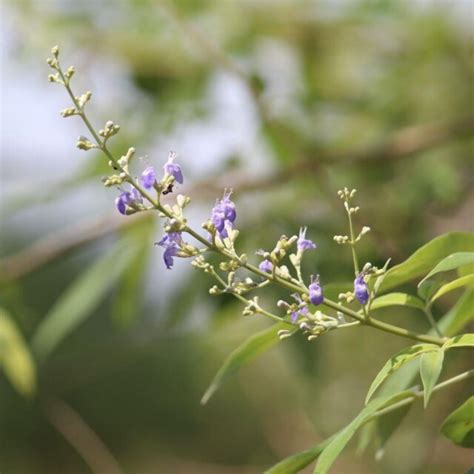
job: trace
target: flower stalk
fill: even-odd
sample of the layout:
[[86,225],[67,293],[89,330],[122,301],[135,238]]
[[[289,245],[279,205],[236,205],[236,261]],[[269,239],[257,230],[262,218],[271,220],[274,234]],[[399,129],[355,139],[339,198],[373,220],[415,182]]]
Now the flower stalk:
[[[218,291],[230,293],[245,304],[247,314],[261,314],[275,321],[292,323],[287,319],[276,315],[261,308],[256,299],[247,299],[241,293],[265,286],[271,282],[297,295],[305,309],[308,302],[337,312],[355,320],[351,323],[339,324],[337,320],[318,311],[314,314],[306,310],[300,312],[305,319],[299,328],[310,333],[309,340],[318,336],[322,328],[327,329],[349,327],[360,324],[366,325],[385,332],[417,341],[442,345],[445,340],[440,333],[436,336],[418,333],[368,317],[366,301],[358,296],[356,288],[355,296],[361,304],[363,314],[323,296],[318,279],[306,288],[301,271],[301,262],[304,252],[316,248],[316,244],[306,238],[306,228],[300,229],[299,237],[281,237],[273,251],[265,256],[266,266],[260,268],[249,263],[245,255],[238,256],[233,246],[239,232],[233,228],[236,218],[235,204],[230,199],[231,192],[225,192],[223,198],[213,207],[210,221],[204,226],[211,234],[209,240],[188,226],[182,214],[183,203],[173,207],[161,204],[159,195],[172,193],[174,182],[183,183],[183,177],[180,166],[174,162],[175,155],[171,154],[164,168],[165,175],[161,182],[157,181],[155,170],[149,167],[142,173],[141,180],[134,178],[129,172],[128,163],[135,151],[132,147],[124,158],[116,159],[107,146],[107,140],[119,131],[118,125],[108,122],[103,130],[97,132],[87,117],[85,106],[91,96],[90,91],[79,97],[75,96],[69,83],[74,70],[70,68],[64,73],[57,58],[59,52],[56,46],[52,51],[53,58],[48,59],[48,64],[58,73],[50,76],[50,81],[63,84],[74,106],[64,112],[64,116],[79,115],[96,143],[80,136],[78,147],[84,150],[99,148],[105,155],[113,169],[120,174],[107,178],[109,185],[114,185],[116,181],[129,183],[133,191],[122,192],[117,201],[117,207],[122,214],[152,210],[158,211],[169,222],[165,228],[168,238],[163,238],[159,244],[165,247],[165,262],[168,268],[173,266],[173,256],[194,257],[193,265],[212,275],[223,288]],[[350,244],[356,279],[363,278],[359,282],[365,284],[365,272],[360,272],[355,245],[370,228],[364,227],[356,239],[351,215],[358,211],[359,207],[350,207],[349,203],[356,192],[345,189],[338,193],[343,200],[349,221],[350,236],[335,236],[334,240],[339,244]],[[204,261],[203,251],[183,242],[181,233],[186,233],[203,245],[205,250],[220,254],[226,259],[230,282],[225,282],[212,266]],[[231,270],[235,272],[240,267],[263,279],[259,284],[232,281]],[[289,256],[297,274],[295,279],[282,262],[289,249],[297,241],[297,253]],[[156,191],[156,198],[152,196],[151,191]],[[143,200],[151,207],[142,204]],[[285,337],[292,334],[291,330]]]

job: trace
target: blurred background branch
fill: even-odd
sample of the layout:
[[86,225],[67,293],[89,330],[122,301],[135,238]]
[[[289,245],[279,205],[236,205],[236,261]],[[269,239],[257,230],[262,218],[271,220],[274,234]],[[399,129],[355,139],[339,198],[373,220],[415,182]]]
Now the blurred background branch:
[[44,412],[47,419],[56,430],[64,437],[83,459],[90,468],[93,473],[100,474],[123,474],[123,472],[113,455],[99,437],[71,406],[59,399],[50,399],[44,406]]

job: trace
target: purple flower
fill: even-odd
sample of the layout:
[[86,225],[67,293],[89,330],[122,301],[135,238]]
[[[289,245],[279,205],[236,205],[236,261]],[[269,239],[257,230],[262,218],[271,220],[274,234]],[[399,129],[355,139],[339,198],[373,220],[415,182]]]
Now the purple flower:
[[121,214],[126,215],[128,208],[134,208],[138,205],[143,203],[142,197],[138,190],[132,187],[130,191],[124,191],[116,198],[115,203],[118,210]]
[[169,245],[174,243],[179,245],[182,243],[182,239],[181,232],[169,232],[164,235],[160,241],[155,244],[161,246],[165,247]]
[[368,288],[364,278],[365,274],[361,271],[354,281],[354,293],[356,298],[360,304],[364,305],[368,302],[369,296]]
[[127,195],[130,193],[124,192],[123,191],[115,200],[115,204],[118,210],[121,214],[126,215],[126,206],[127,208],[126,202],[128,198],[127,199]]
[[180,247],[182,240],[181,232],[169,232],[158,242],[154,245],[158,245],[164,247],[165,249],[163,256],[164,261],[167,269],[171,269],[174,263],[173,257],[175,257],[180,249]]
[[303,307],[291,313],[291,321],[294,323],[296,323],[299,317],[308,314],[309,311],[307,306],[303,306]]
[[307,315],[309,312],[306,302],[305,304],[298,293],[295,293],[291,295],[297,302],[299,306],[296,310],[291,313],[291,322],[296,323],[299,317]]
[[320,285],[319,281],[319,277],[318,275],[314,281],[312,275],[311,277],[311,283],[309,286],[309,298],[312,304],[315,305],[319,305],[323,303],[324,299],[322,288]]
[[260,263],[258,268],[263,272],[269,273],[272,272],[273,266],[272,262],[268,260],[265,259]]
[[235,205],[230,199],[231,193],[232,195],[232,190],[226,191],[228,190],[226,190],[223,197],[220,202],[221,209],[224,214],[225,219],[229,221],[233,224],[235,222],[236,218],[236,210]]
[[301,227],[299,233],[299,237],[297,243],[297,247],[299,251],[302,251],[314,249],[317,247],[311,240],[305,238],[307,227]]
[[180,165],[174,163],[174,159],[176,158],[176,153],[172,151],[169,152],[168,160],[163,167],[165,174],[172,176],[173,176],[176,181],[177,182],[181,184],[185,181],[184,180],[181,169]]
[[176,255],[179,250],[179,248],[174,242],[166,247],[163,256],[163,258],[167,269],[171,269],[174,263],[173,257],[176,256]]
[[236,219],[236,211],[235,204],[230,200],[230,196],[233,191],[225,191],[223,198],[217,201],[211,212],[211,220],[219,234],[222,239],[228,236],[228,230],[233,228],[233,225]]
[[153,166],[149,166],[142,172],[141,177],[141,182],[144,188],[149,189],[153,187],[156,181],[156,172],[154,167]]

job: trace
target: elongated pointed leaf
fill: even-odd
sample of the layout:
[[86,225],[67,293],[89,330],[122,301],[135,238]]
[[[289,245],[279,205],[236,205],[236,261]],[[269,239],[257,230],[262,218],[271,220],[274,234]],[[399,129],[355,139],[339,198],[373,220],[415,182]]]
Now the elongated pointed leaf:
[[147,272],[150,259],[150,254],[153,250],[152,240],[155,228],[154,221],[152,218],[143,218],[131,227],[125,229],[124,234],[136,247],[136,254],[118,280],[117,289],[111,313],[114,320],[119,325],[124,327],[133,322],[139,312],[140,304],[143,299],[143,281]]
[[450,282],[440,287],[436,292],[431,298],[430,303],[432,303],[444,295],[454,290],[464,287],[474,287],[474,274],[470,274],[472,275],[467,275]]
[[371,385],[367,394],[365,403],[368,403],[372,396],[380,385],[384,382],[386,378],[399,368],[411,360],[423,353],[432,350],[436,350],[438,346],[431,344],[418,344],[404,349],[388,360],[377,375]]
[[474,347],[474,334],[472,333],[468,333],[457,336],[456,336],[448,340],[443,346],[446,350],[447,349],[458,347]]
[[321,453],[329,444],[336,435],[334,435],[321,443],[307,450],[295,454],[288,457],[264,472],[264,474],[296,474],[316,460]]
[[420,360],[420,373],[423,384],[424,392],[424,407],[427,407],[433,388],[437,382],[443,366],[444,356],[444,350],[440,348],[436,350],[428,352],[422,354]]
[[411,295],[404,293],[396,292],[394,293],[390,293],[379,297],[373,300],[370,308],[373,310],[379,309],[391,306],[408,306],[414,308],[424,310],[424,302],[416,296]]
[[30,396],[34,393],[36,382],[36,372],[34,362],[28,347],[22,335],[14,322],[9,315],[4,309],[0,308],[0,365],[6,376],[14,387],[21,395]]
[[442,317],[438,324],[443,334],[450,335],[454,335],[462,330],[469,323],[474,320],[474,289],[467,289],[461,297],[451,309],[451,310]]
[[137,247],[127,240],[118,242],[106,255],[97,261],[76,279],[60,297],[41,323],[32,341],[33,350],[41,360],[47,357],[61,341],[89,316],[111,288],[134,257]]
[[441,432],[454,443],[465,447],[474,448],[474,396],[472,396],[445,419],[441,428]]
[[[452,335],[458,332],[473,319],[474,313],[474,290],[467,290],[453,308],[438,321],[438,325],[444,334],[448,335]],[[380,393],[384,395],[390,393],[394,393],[407,388],[414,383],[414,379],[419,371],[419,365],[408,362],[395,372],[390,377],[380,389]],[[434,329],[429,331],[429,335],[435,335]],[[457,336],[454,338],[463,336]]]
[[413,396],[412,392],[407,391],[394,396],[380,397],[371,400],[362,410],[352,422],[339,432],[323,451],[319,457],[313,474],[326,474],[336,459],[359,428],[367,422],[377,410],[387,407],[405,398]]
[[393,267],[387,272],[383,281],[379,289],[380,292],[384,292],[402,284],[424,275],[430,271],[434,266],[444,258],[455,252],[474,252],[474,233],[452,232],[438,237],[429,242],[420,248],[415,252],[406,260],[400,264]]
[[411,408],[412,404],[407,404],[380,417],[373,420],[376,424],[377,442],[378,448],[376,454],[376,459],[379,460],[384,454],[385,445],[406,417]]
[[252,360],[275,345],[280,340],[277,334],[279,330],[284,329],[292,331],[296,331],[295,326],[285,323],[278,323],[270,327],[251,336],[232,352],[227,358],[217,373],[203,396],[201,400],[201,404],[206,404],[211,397],[223,383],[243,366],[247,364]]
[[462,266],[457,269],[457,273],[459,277],[461,277],[474,274],[474,262],[467,265],[463,266]]
[[[383,455],[386,444],[402,422],[410,410],[412,404],[407,404],[374,419],[367,423],[359,430],[360,434],[359,441],[357,448],[357,454],[362,454],[369,445],[372,440],[374,439],[376,443],[376,457],[378,461]],[[388,395],[393,392],[387,392]]]
[[445,282],[441,282],[436,280],[426,280],[423,285],[417,288],[417,292],[419,297],[423,300],[428,302],[437,291]]
[[474,262],[474,251],[472,252],[457,252],[450,255],[446,257],[437,264],[423,279],[419,282],[418,287],[422,286],[424,282],[434,275],[438,273],[444,272],[456,269]]

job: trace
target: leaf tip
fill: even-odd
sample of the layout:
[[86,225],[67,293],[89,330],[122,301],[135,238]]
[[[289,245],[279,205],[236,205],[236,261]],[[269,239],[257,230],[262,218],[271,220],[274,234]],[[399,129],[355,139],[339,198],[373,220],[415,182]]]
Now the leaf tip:
[[202,397],[200,401],[200,405],[202,406],[206,405],[215,392],[216,390],[217,389],[213,386],[210,386],[206,391]]

